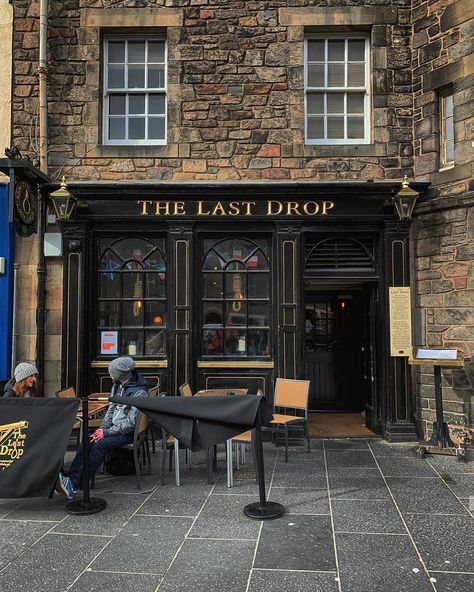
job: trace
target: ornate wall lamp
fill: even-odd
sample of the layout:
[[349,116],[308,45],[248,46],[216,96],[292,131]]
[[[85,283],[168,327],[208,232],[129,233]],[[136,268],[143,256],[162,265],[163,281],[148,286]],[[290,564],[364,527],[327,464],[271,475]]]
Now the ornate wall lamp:
[[67,187],[65,177],[63,176],[61,181],[61,185],[59,189],[50,194],[50,200],[53,206],[56,217],[59,222],[63,222],[69,220],[76,204],[76,199],[70,192]]
[[402,183],[402,187],[398,193],[393,198],[394,205],[400,219],[401,220],[410,220],[412,216],[419,194],[418,192],[410,188],[407,176],[405,175]]

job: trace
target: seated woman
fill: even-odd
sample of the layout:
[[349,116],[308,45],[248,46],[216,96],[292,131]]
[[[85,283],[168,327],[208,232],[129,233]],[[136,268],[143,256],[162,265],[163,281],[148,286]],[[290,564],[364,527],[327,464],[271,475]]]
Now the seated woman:
[[14,377],[7,382],[4,388],[4,397],[32,397],[36,396],[36,386],[38,371],[34,365],[24,362],[19,364],[18,364],[14,371]]

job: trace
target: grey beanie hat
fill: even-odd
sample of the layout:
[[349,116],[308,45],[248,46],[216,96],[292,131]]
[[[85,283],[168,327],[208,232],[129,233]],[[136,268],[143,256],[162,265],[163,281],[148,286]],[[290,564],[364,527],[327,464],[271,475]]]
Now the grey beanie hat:
[[38,369],[33,365],[29,363],[23,362],[16,366],[14,373],[14,378],[17,383],[33,375],[38,374]]
[[111,377],[115,380],[119,381],[123,381],[130,380],[132,376],[132,373],[135,368],[135,364],[134,360],[130,357],[120,357],[113,360],[109,365],[109,373]]

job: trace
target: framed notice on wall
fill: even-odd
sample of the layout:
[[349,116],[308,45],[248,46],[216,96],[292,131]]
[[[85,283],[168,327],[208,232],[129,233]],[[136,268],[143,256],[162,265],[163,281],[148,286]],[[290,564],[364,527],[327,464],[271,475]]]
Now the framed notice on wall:
[[409,287],[389,287],[389,306],[390,328],[390,348],[392,357],[402,357],[411,355],[412,347],[411,305],[411,296]]
[[101,331],[101,347],[100,351],[101,355],[116,355],[118,352],[118,331]]

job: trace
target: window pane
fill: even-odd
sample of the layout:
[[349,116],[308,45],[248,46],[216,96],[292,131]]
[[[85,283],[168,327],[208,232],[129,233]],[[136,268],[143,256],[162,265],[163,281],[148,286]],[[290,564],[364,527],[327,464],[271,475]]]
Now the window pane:
[[125,115],[125,110],[126,94],[117,94],[115,95],[109,95],[109,114],[114,115]]
[[248,356],[269,356],[268,339],[268,331],[259,329],[260,330],[249,330],[247,335]]
[[120,355],[124,355],[135,356],[143,356],[143,330],[122,330],[121,347]]
[[450,142],[446,143],[446,163],[450,163],[454,162],[454,142]]
[[340,139],[344,138],[344,117],[328,117],[327,123],[328,125],[328,138],[333,139]]
[[148,97],[148,114],[165,114],[165,94],[150,94]]
[[445,107],[445,114],[444,112],[445,117],[448,117],[453,115],[453,95],[448,95],[444,97]]
[[248,302],[248,326],[269,326],[269,306],[267,303],[259,302]]
[[163,272],[166,268],[165,262],[163,256],[160,251],[156,249],[148,256],[146,258],[144,262],[145,269],[150,269]]
[[308,61],[324,61],[324,41],[323,40],[319,41],[312,41],[308,42]]
[[348,64],[348,86],[352,86],[359,87],[365,86],[365,64]]
[[248,298],[268,298],[269,294],[270,278],[268,273],[253,273],[248,275]]
[[130,65],[128,69],[128,88],[145,88],[145,70],[143,66],[139,65]]
[[116,327],[120,326],[120,303],[117,301],[110,302],[99,302],[99,327],[108,327],[106,328]]
[[328,40],[328,61],[345,61],[345,40]]
[[144,281],[145,283],[145,296],[148,298],[164,298],[166,295],[166,275],[163,271],[159,273],[149,273],[143,274],[145,277]]
[[134,272],[123,272],[122,275],[123,297],[126,298],[143,298],[143,274]]
[[166,306],[165,302],[161,301],[149,301],[145,303],[145,325],[149,326],[151,325],[158,326],[166,325]]
[[148,88],[164,88],[165,85],[164,66],[154,65],[150,65],[148,68]]
[[454,138],[454,132],[453,119],[454,118],[450,117],[449,118],[445,120],[445,139],[448,140],[453,140]]
[[222,304],[214,302],[203,302],[203,321],[205,326],[214,325],[222,326],[223,324]]
[[215,274],[204,274],[204,297],[209,298],[223,298],[223,275],[219,273]]
[[345,68],[344,64],[328,64],[328,82],[327,87],[341,87],[345,86]]
[[129,95],[129,114],[145,114],[145,94],[139,94],[137,95]]
[[149,356],[164,355],[166,351],[166,335],[164,330],[157,331],[155,330],[145,330],[145,356]]
[[145,139],[145,118],[130,118],[128,121],[128,133],[129,139]]
[[327,94],[327,113],[344,113],[344,94]]
[[109,41],[108,46],[108,63],[125,63],[125,42],[121,41]]
[[347,97],[347,113],[364,113],[364,95],[360,95],[348,94]]
[[165,62],[165,43],[161,41],[148,41],[148,62]]
[[324,64],[309,64],[308,67],[308,87],[324,87]]
[[267,258],[263,252],[259,249],[251,254],[245,261],[247,269],[254,270],[267,270],[269,267]]
[[313,139],[320,139],[324,138],[324,119],[321,117],[312,117],[308,119],[308,124],[307,128],[308,132],[308,138]]
[[128,63],[141,63],[141,64],[145,63],[145,42],[129,41],[128,44]]
[[313,93],[307,95],[307,110],[309,114],[317,113],[322,115],[324,112],[324,94],[317,94]]
[[223,348],[224,340],[223,335],[225,331],[212,329],[213,330],[203,330],[203,355],[218,355],[222,356],[224,353],[224,346]]
[[120,273],[115,273],[110,272],[106,273],[101,273],[99,278],[100,292],[100,297],[107,298],[113,297],[120,298]]
[[246,303],[239,300],[235,300],[237,301],[227,302],[226,307],[226,326],[246,326],[246,311],[247,307]]
[[125,118],[117,118],[109,118],[109,139],[125,139]]
[[365,40],[348,40],[348,61],[365,61]]
[[162,117],[156,118],[158,117],[152,117],[154,118],[149,118],[148,123],[148,139],[165,139],[165,119]]
[[348,117],[347,123],[348,131],[348,139],[360,139],[364,138],[364,119],[361,117]]
[[141,300],[137,300],[133,301],[122,301],[122,326],[143,326],[144,312],[144,302]]
[[230,273],[226,275],[226,298],[230,298],[241,299],[246,297],[246,276],[242,273]]
[[225,330],[225,351],[226,355],[243,356],[246,354],[246,331],[242,330]]
[[207,253],[205,260],[204,259],[203,269],[210,270],[219,270],[224,269],[225,265],[225,261],[218,255],[216,251],[212,250]]
[[115,88],[124,88],[125,84],[124,71],[124,66],[110,65],[108,67],[108,88],[112,89]]

